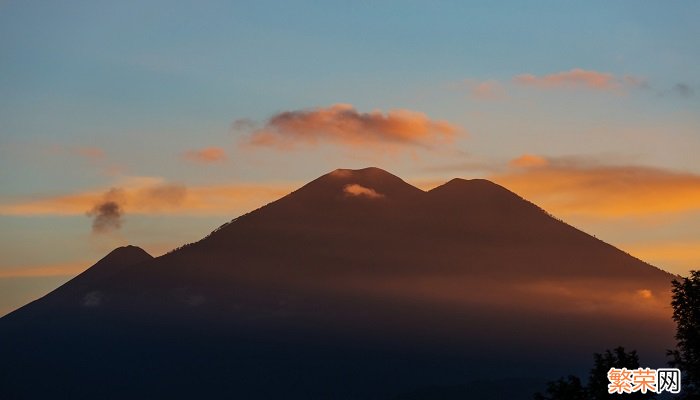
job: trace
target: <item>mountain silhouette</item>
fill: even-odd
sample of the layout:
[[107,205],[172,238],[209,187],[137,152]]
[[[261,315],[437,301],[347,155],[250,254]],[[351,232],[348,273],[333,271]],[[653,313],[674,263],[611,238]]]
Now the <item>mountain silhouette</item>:
[[386,398],[423,387],[464,385],[476,379],[503,377],[540,379],[585,365],[592,352],[620,344],[660,356],[672,343],[673,328],[668,305],[671,275],[562,222],[530,202],[491,181],[455,179],[426,192],[377,167],[357,170],[339,169],[318,178],[286,196],[221,226],[207,237],[156,258],[133,246],[119,248],[56,291],[0,319],[0,386],[13,395],[36,399],[55,389],[70,397],[87,397],[98,389],[101,397],[144,397],[235,396],[242,398]]
[[5,320],[16,320],[29,321],[41,318],[52,318],[63,310],[68,310],[77,304],[87,307],[98,306],[102,301],[101,294],[93,289],[104,279],[108,279],[126,267],[148,261],[154,258],[144,250],[136,246],[129,245],[115,249],[92,266],[44,297],[25,306],[5,316]]

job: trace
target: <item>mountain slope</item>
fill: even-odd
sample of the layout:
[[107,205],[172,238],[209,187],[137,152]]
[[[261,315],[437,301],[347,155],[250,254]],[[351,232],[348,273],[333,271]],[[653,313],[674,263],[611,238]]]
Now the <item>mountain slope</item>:
[[[453,180],[425,193],[381,169],[371,168],[359,170],[336,170],[313,181],[285,197],[230,222],[202,240],[155,259],[134,253],[135,263],[118,262],[119,268],[93,268],[43,299],[0,320],[0,341],[14,346],[5,356],[26,365],[26,373],[35,373],[36,366],[46,362],[46,356],[35,351],[39,342],[49,347],[52,360],[70,360],[82,372],[88,361],[126,380],[139,380],[121,366],[143,362],[144,350],[152,358],[145,364],[150,381],[125,386],[130,396],[137,390],[162,390],[166,382],[179,382],[168,393],[174,396],[201,392],[204,381],[212,384],[210,394],[247,395],[254,398],[299,397],[370,398],[435,384],[460,384],[508,365],[515,375],[523,367],[533,374],[547,374],[589,358],[592,352],[621,344],[663,357],[664,349],[671,345],[672,331],[669,308],[669,282],[672,276],[554,218],[507,189],[486,180]],[[27,388],[6,361],[6,376],[14,376],[12,388]],[[264,383],[268,378],[285,383],[272,387]],[[113,381],[97,380],[114,392]],[[61,381],[74,382],[78,377],[68,374]],[[57,351],[56,343],[74,352]]]
[[44,318],[51,318],[50,314],[70,309],[77,304],[87,307],[94,307],[99,305],[101,301],[101,294],[94,289],[99,287],[101,281],[110,278],[127,267],[149,261],[154,258],[144,250],[135,246],[129,245],[114,249],[95,264],[49,294],[3,317],[4,322],[11,321],[16,323],[33,319]]

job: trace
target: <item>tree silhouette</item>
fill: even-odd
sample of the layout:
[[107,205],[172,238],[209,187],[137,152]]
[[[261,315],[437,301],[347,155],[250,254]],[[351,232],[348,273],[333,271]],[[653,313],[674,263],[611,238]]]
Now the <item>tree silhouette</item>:
[[562,378],[547,383],[546,395],[537,392],[534,396],[534,400],[558,400],[562,399],[573,400],[588,400],[586,388],[582,385],[581,381],[577,376],[569,375],[566,379]]
[[685,399],[700,399],[700,271],[691,271],[690,276],[679,281],[673,280],[673,291],[672,306],[674,310],[673,318],[677,325],[677,329],[675,337],[677,342],[677,349],[667,351],[672,358],[669,364],[674,367],[679,368],[683,374],[680,398]]
[[[635,351],[626,352],[623,347],[618,347],[612,350],[594,354],[594,365],[590,372],[587,386],[583,386],[579,378],[571,375],[566,379],[561,378],[555,381],[549,382],[545,394],[537,393],[533,396],[535,400],[587,400],[620,399],[620,394],[608,394],[608,385],[609,381],[607,374],[610,368],[620,368],[635,369],[640,367],[638,355]],[[623,397],[628,400],[643,399],[654,399],[653,394],[647,393],[636,392],[628,394]]]
[[[609,380],[607,374],[611,368],[619,368],[636,369],[640,367],[639,358],[636,351],[626,352],[623,347],[618,347],[612,350],[606,350],[603,354],[594,353],[594,366],[591,370],[587,387],[587,391],[590,399],[594,400],[613,399],[619,399],[619,394],[608,394],[608,388]],[[629,394],[625,394],[625,399],[649,399],[653,398],[653,394],[643,394],[639,392]]]

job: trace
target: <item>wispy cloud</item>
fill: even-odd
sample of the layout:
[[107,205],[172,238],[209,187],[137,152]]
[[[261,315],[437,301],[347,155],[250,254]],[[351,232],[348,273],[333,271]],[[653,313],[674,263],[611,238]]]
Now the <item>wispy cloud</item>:
[[79,147],[74,147],[70,149],[71,152],[87,159],[93,160],[97,160],[105,158],[106,154],[104,150],[101,148],[93,146],[77,146]]
[[496,80],[479,81],[468,79],[464,82],[469,88],[471,97],[477,100],[499,100],[506,99],[508,96],[505,86],[500,82]]
[[540,156],[529,154],[525,154],[510,161],[509,165],[516,167],[528,168],[537,167],[544,167],[550,165],[549,161],[545,158]]
[[560,72],[539,76],[528,73],[515,76],[513,80],[516,84],[546,89],[569,88],[581,88],[606,91],[616,90],[620,90],[628,87],[641,86],[645,84],[644,80],[640,78],[632,76],[626,76],[618,77],[611,73],[575,68],[568,71]]
[[[332,143],[358,147],[383,148],[397,146],[420,146],[428,148],[438,144],[451,141],[460,131],[458,127],[445,121],[431,119],[423,113],[402,109],[391,110],[386,113],[378,110],[370,112],[359,112],[350,104],[336,104],[329,107],[304,110],[282,112],[273,116],[264,123],[262,127],[253,130],[248,137],[246,143],[250,145],[283,149],[293,149],[301,145],[310,146],[325,143]],[[234,123],[234,126],[242,125]]]
[[670,241],[668,240],[662,240],[658,241],[650,241],[639,243],[622,243],[621,247],[633,254],[656,265],[665,266],[674,266],[678,268],[689,268],[696,265],[700,259],[700,240],[691,241],[687,240]]
[[343,190],[346,195],[353,197],[363,197],[373,199],[382,198],[385,196],[379,193],[373,189],[357,184],[349,184],[344,186]]
[[200,149],[194,149],[186,151],[182,154],[182,158],[188,161],[201,164],[208,164],[221,162],[227,159],[226,153],[224,149],[219,147],[207,147]]
[[[69,146],[56,144],[52,144],[45,148],[44,146],[44,150],[48,154],[55,156],[59,156],[77,158],[83,159],[93,163],[102,161],[106,159],[106,154],[105,150],[98,146],[80,145],[71,145]],[[38,147],[42,148],[43,146]]]
[[61,276],[77,275],[86,269],[90,264],[90,262],[68,262],[66,263],[62,263],[35,265],[14,266],[0,268],[0,279],[5,278],[32,277]]
[[[535,88],[543,90],[568,89],[579,89],[591,91],[624,93],[634,88],[645,89],[651,89],[650,84],[645,78],[633,75],[616,75],[612,73],[574,68],[570,70],[541,75],[526,73],[520,74],[508,79],[493,79],[483,80],[468,78],[450,87],[456,87],[462,90],[466,87],[470,98],[477,100],[509,100],[516,87]],[[689,91],[692,96],[692,88],[688,87]],[[682,87],[678,90],[686,89]]]
[[606,165],[593,160],[578,158],[550,158],[532,155],[524,155],[510,162],[511,167],[505,171],[493,175],[492,179],[514,191],[532,200],[558,215],[580,214],[605,218],[677,213],[700,210],[700,175],[690,173],[636,165]]
[[[111,188],[90,190],[68,194],[17,199],[0,199],[0,215],[28,216],[33,215],[60,215],[67,216],[88,214],[95,218],[108,215],[115,218],[114,205],[118,206],[119,222],[124,215],[132,214],[147,215],[221,215],[230,216],[250,211],[291,192],[299,184],[291,183],[251,184],[230,184],[189,186],[168,182],[160,178],[146,177],[134,177],[123,181]],[[113,219],[107,219],[111,227],[116,227]]]
[[686,98],[694,96],[695,92],[694,88],[687,84],[683,83],[677,83],[677,84],[673,86],[672,91],[682,97]]

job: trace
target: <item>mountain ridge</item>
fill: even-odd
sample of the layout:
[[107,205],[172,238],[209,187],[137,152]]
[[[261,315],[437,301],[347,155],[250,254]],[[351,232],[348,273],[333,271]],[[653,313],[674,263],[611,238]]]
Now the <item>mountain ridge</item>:
[[[106,274],[86,271],[83,284],[72,283],[0,320],[0,343],[9,343],[5,356],[32,367],[48,361],[33,348],[40,348],[56,360],[76,360],[78,370],[89,375],[81,365],[90,361],[119,375],[104,363],[117,358],[116,366],[131,364],[145,351],[154,354],[152,369],[169,371],[155,381],[163,384],[183,379],[178,367],[196,376],[205,372],[231,382],[231,394],[257,393],[262,378],[270,376],[290,384],[269,397],[278,397],[297,384],[297,398],[326,398],[352,381],[366,399],[372,391],[408,389],[416,378],[428,383],[445,378],[424,365],[450,365],[451,382],[459,382],[461,372],[483,373],[488,365],[528,365],[528,370],[546,371],[550,365],[565,365],[607,347],[623,344],[654,354],[663,354],[673,337],[669,308],[671,276],[549,215],[544,210],[499,185],[485,180],[455,179],[426,192],[378,168],[334,170],[283,197],[233,220],[199,241],[153,259],[135,247],[116,251],[133,256],[133,263],[120,262]],[[27,389],[22,376],[35,374],[32,368],[13,370],[0,360],[0,370],[17,381],[13,387]],[[80,356],[52,347],[57,337],[64,349],[81,349],[80,338],[91,344]],[[201,354],[219,361],[200,371],[186,365],[199,366]],[[386,387],[373,385],[372,370],[394,383]],[[308,387],[327,385],[323,395],[309,396]],[[272,359],[286,366],[284,370],[262,361]],[[173,365],[170,354],[182,354],[182,361]],[[305,384],[290,381],[289,369]],[[64,381],[74,383],[80,378],[70,375]],[[91,351],[105,361],[94,360]]]

